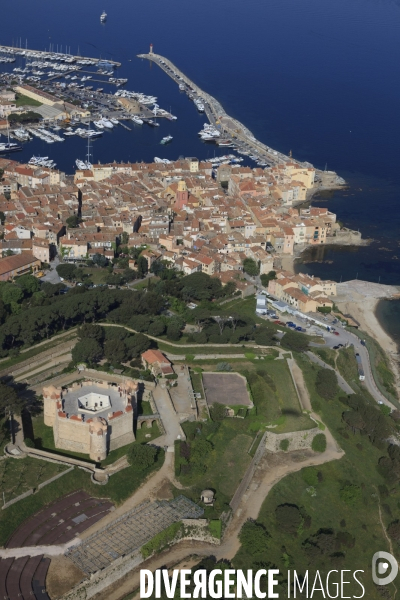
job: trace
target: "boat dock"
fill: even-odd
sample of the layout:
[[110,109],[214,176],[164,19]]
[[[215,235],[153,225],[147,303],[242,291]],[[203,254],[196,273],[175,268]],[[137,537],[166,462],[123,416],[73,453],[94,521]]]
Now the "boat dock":
[[36,50],[20,48],[9,46],[0,45],[0,53],[4,53],[28,58],[39,58],[43,60],[51,60],[51,57],[57,57],[57,61],[65,61],[72,64],[74,62],[83,61],[92,61],[97,65],[98,63],[105,62],[111,64],[115,67],[120,67],[122,63],[108,59],[79,56],[57,52]]
[[190,93],[194,96],[202,99],[205,109],[205,113],[210,123],[220,129],[223,133],[225,138],[232,140],[235,145],[245,149],[251,153],[255,153],[262,159],[270,165],[275,165],[290,161],[306,166],[312,166],[307,163],[305,164],[283,154],[273,150],[255,138],[253,134],[240,122],[227,114],[220,103],[213,97],[200,88],[182,72],[168,59],[152,52],[151,53],[139,54],[138,57],[147,59],[153,61],[171,77],[178,85],[182,83],[190,89]]

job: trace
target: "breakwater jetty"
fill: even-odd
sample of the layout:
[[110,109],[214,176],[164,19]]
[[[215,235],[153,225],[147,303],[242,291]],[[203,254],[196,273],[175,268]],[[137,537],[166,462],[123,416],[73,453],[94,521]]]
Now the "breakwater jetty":
[[[137,54],[138,58],[148,59],[156,64],[180,86],[184,86],[186,92],[192,96],[194,100],[201,100],[210,124],[219,128],[226,139],[231,140],[233,145],[237,148],[256,155],[271,166],[282,164],[291,161],[306,168],[314,166],[309,163],[298,161],[292,157],[274,150],[256,139],[252,132],[238,120],[228,115],[218,100],[203,90],[178,68],[173,62],[161,55],[154,53],[151,45],[149,53]],[[314,188],[313,193],[320,189],[331,189],[343,186],[346,182],[333,171],[324,171],[316,169],[318,185]]]

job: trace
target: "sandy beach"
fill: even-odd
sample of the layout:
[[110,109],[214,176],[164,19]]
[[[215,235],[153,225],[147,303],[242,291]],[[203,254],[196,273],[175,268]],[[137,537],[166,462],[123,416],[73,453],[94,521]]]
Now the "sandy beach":
[[346,282],[337,284],[337,294],[335,302],[339,309],[345,314],[351,315],[360,325],[360,329],[367,333],[376,340],[386,353],[390,361],[393,370],[396,376],[397,382],[400,382],[400,372],[398,362],[398,350],[397,345],[393,339],[387,334],[380,324],[375,314],[379,300],[392,297],[399,294],[399,290],[397,287],[356,280]]

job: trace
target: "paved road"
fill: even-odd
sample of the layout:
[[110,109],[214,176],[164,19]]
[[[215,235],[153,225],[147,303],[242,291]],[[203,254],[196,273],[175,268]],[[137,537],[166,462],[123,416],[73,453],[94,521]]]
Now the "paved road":
[[163,388],[161,382],[153,391],[153,395],[157,410],[160,416],[166,432],[161,438],[157,438],[157,443],[173,449],[175,440],[180,438],[183,439],[185,438],[182,428],[179,424],[179,420],[167,390]]

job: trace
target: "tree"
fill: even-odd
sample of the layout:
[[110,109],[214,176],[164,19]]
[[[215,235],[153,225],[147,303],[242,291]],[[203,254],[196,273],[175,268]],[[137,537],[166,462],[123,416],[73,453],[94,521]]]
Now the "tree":
[[284,504],[277,506],[275,512],[275,516],[278,529],[288,534],[295,534],[298,530],[303,521],[303,517],[299,509],[296,505],[288,504]]
[[107,360],[112,363],[121,363],[128,360],[128,353],[127,348],[125,344],[122,340],[116,340],[110,340],[105,343],[104,348],[104,354]]
[[59,264],[56,268],[58,275],[64,279],[70,280],[74,280],[76,276],[76,272],[77,270],[74,264]]
[[268,287],[269,281],[276,279],[276,272],[272,270],[273,271],[269,271],[269,273],[265,273],[260,276],[261,282],[264,287]]
[[109,264],[109,260],[108,259],[104,254],[97,253],[93,255],[92,259],[93,263],[100,267],[105,267]]
[[141,314],[137,314],[139,315],[134,315],[129,321],[128,323],[131,328],[138,332],[147,332],[149,328],[151,321],[151,320],[150,316]]
[[83,362],[83,363],[94,364],[98,362],[102,359],[103,354],[103,350],[100,344],[95,339],[91,338],[85,338],[78,342],[72,350],[72,361],[76,364]]
[[275,330],[267,326],[262,325],[255,330],[254,335],[254,339],[257,344],[267,346],[272,345],[274,342]]
[[120,238],[121,245],[127,245],[129,241],[129,234],[127,232],[123,231]]
[[15,389],[1,382],[0,383],[0,414],[4,415],[10,412],[13,414],[20,413],[26,402],[20,397],[18,395]]
[[100,343],[102,343],[104,336],[104,329],[100,325],[92,324],[83,324],[78,330],[78,336],[80,340],[87,338],[91,338],[94,339]]
[[335,372],[331,369],[322,368],[318,370],[315,384],[316,390],[319,395],[326,400],[330,400],[334,398],[337,392],[337,378]]
[[22,289],[13,284],[9,283],[3,287],[2,292],[2,298],[5,304],[18,303],[23,299],[23,293]]
[[348,426],[352,429],[353,433],[356,433],[356,431],[361,431],[365,429],[365,423],[361,415],[358,411],[347,411],[343,413],[343,419]]
[[139,444],[134,444],[131,448],[128,453],[128,459],[131,465],[132,465],[139,471],[144,471],[148,469],[155,463],[158,453],[157,449],[151,446]]
[[283,337],[281,341],[281,346],[286,349],[292,351],[303,352],[307,349],[309,344],[307,336],[303,334],[291,331],[287,331]]
[[270,536],[264,526],[256,521],[251,520],[247,520],[244,524],[240,532],[239,537],[243,550],[248,554],[253,555],[260,554],[266,551],[268,541]]
[[148,264],[147,259],[143,256],[139,256],[137,260],[137,268],[138,274],[140,279],[141,278],[145,277],[148,272]]
[[144,335],[139,333],[126,339],[125,343],[131,358],[135,358],[139,356],[148,349],[150,348],[151,344],[150,340]]
[[157,319],[151,323],[148,329],[148,334],[157,337],[163,335],[165,332],[166,327],[164,322],[159,318]]
[[74,214],[66,219],[66,223],[69,228],[77,228],[80,222],[80,220],[78,216]]
[[180,339],[181,335],[181,328],[180,328],[178,323],[172,321],[168,324],[166,334],[168,339],[173,341],[177,341]]
[[243,260],[243,268],[244,272],[251,276],[255,276],[259,275],[260,269],[258,263],[253,259],[249,257],[248,257]]
[[197,272],[181,278],[181,292],[182,298],[188,301],[191,300],[210,300],[220,295],[222,289],[222,285],[219,279],[213,278],[205,273]]
[[36,292],[40,290],[40,284],[37,278],[30,274],[26,274],[17,278],[16,281],[17,286],[20,287],[25,294],[30,296]]

